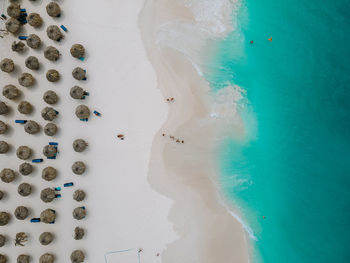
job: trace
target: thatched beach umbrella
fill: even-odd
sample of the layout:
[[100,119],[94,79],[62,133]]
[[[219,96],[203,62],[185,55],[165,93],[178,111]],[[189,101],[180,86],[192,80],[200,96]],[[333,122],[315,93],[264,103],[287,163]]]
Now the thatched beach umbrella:
[[71,88],[70,92],[70,96],[74,99],[81,99],[85,98],[86,94],[86,90],[85,92],[81,87],[77,86],[75,86]]
[[88,143],[82,139],[76,139],[73,143],[72,145],[74,150],[74,151],[79,152],[83,152],[86,148],[88,145]]
[[46,31],[48,38],[55,41],[60,41],[64,36],[60,30],[58,26],[54,25],[52,25],[48,27]]
[[44,156],[48,157],[49,158],[55,157],[57,154],[57,147],[56,147],[52,145],[46,145],[45,147],[44,145],[43,152]]
[[4,59],[0,61],[0,68],[3,72],[10,73],[14,71],[15,67],[15,65],[12,59],[6,58],[4,58]]
[[26,40],[27,45],[30,47],[34,49],[39,49],[41,45],[41,41],[40,37],[35,34],[30,34]]
[[55,256],[52,254],[47,253],[42,255],[41,254],[39,261],[39,263],[54,263],[55,259]]
[[11,49],[12,47],[12,51],[20,53],[24,51],[25,49],[25,45],[24,43],[20,41],[18,42],[14,41],[12,44]]
[[50,2],[46,7],[47,12],[49,16],[54,17],[59,17],[61,14],[61,9],[59,5],[55,2]]
[[46,76],[47,80],[51,82],[56,82],[60,79],[60,75],[58,71],[54,69],[51,69],[47,71]]
[[21,183],[18,187],[17,191],[19,195],[23,196],[24,197],[25,197],[30,195],[32,191],[32,188],[30,184],[26,183]]
[[27,121],[24,125],[24,129],[26,133],[27,132],[29,134],[35,134],[39,132],[40,130],[40,126],[37,122],[30,120],[31,121]]
[[80,227],[76,227],[74,230],[74,238],[75,240],[79,240],[83,239],[83,238],[85,234],[85,233],[84,229]]
[[73,195],[73,199],[78,202],[80,202],[84,200],[86,196],[86,193],[82,190],[79,189],[75,191]]
[[24,114],[28,114],[32,113],[33,109],[33,108],[32,104],[27,101],[22,101],[19,103],[17,108],[20,113]]
[[54,47],[53,46],[49,46],[44,50],[44,54],[45,58],[51,61],[57,61],[59,58],[60,54],[58,50]]
[[47,123],[44,128],[44,133],[48,136],[54,136],[56,134],[58,129],[56,124],[52,123]]
[[30,256],[25,254],[22,254],[18,256],[17,259],[17,263],[30,263]]
[[0,173],[0,177],[2,181],[2,182],[6,183],[10,183],[14,181],[16,177],[16,172],[15,174],[14,170],[8,168],[4,168]]
[[0,254],[0,263],[7,263],[7,256],[3,254]]
[[72,215],[73,213],[73,218],[79,220],[80,220],[86,217],[86,209],[83,207],[78,207],[74,209]]
[[80,263],[84,262],[85,258],[84,252],[80,250],[76,250],[72,252],[70,258],[72,263]]
[[8,131],[8,127],[6,123],[0,120],[0,134],[4,134]]
[[0,154],[4,154],[8,152],[10,148],[10,147],[8,143],[4,141],[0,141]]
[[56,218],[56,214],[55,210],[49,209],[45,209],[47,210],[42,211],[40,215],[41,222],[48,224],[53,223],[54,223],[54,222]]
[[0,214],[0,226],[4,226],[8,224],[11,218],[11,215],[9,213],[1,211]]
[[79,67],[77,67],[72,71],[72,75],[75,79],[79,80],[83,80],[86,79],[86,74],[85,70]]
[[19,220],[23,220],[27,218],[29,214],[29,209],[27,207],[23,206],[19,206],[15,209],[14,213],[15,217]]
[[53,201],[56,197],[56,192],[51,188],[46,188],[42,190],[41,193],[40,197],[43,202],[48,203]]
[[20,85],[25,87],[29,87],[33,86],[35,82],[35,78],[29,73],[23,73],[23,75],[22,73],[18,79],[18,81]]
[[54,168],[50,166],[45,168],[42,171],[42,178],[47,181],[51,181],[55,179],[57,176],[57,170]]
[[20,164],[19,168],[19,172],[23,175],[26,176],[32,173],[33,171],[33,166],[29,163],[25,162],[25,163]]
[[72,170],[74,174],[80,175],[84,173],[86,169],[86,167],[84,163],[85,162],[79,161],[75,162],[72,166]]
[[[14,18],[11,18],[7,20],[5,24],[6,30],[11,33],[14,34],[18,32],[20,30],[21,26],[20,22],[18,20]],[[15,50],[15,51],[19,52],[16,50]]]
[[0,247],[3,247],[6,243],[6,236],[0,234]]
[[11,17],[16,19],[20,18],[21,14],[21,8],[19,4],[13,3],[11,4],[7,7],[7,14]]
[[80,119],[88,119],[90,115],[90,111],[88,107],[84,105],[81,105],[77,106],[77,107],[75,111],[76,116]]
[[27,18],[28,24],[36,28],[40,27],[42,25],[43,21],[41,17],[38,13],[30,13]]
[[56,94],[57,93],[51,90],[49,90],[45,92],[43,96],[43,100],[47,103],[53,105],[51,104],[56,104],[58,100],[58,95]]
[[41,116],[42,116],[44,120],[51,121],[53,121],[57,116],[57,111],[51,107],[45,107],[41,112]]
[[0,200],[2,200],[5,195],[5,192],[0,190]]
[[45,245],[45,246],[50,244],[54,239],[54,235],[50,232],[43,232],[39,237],[39,243],[40,241],[41,245]]
[[9,106],[7,106],[7,104],[1,101],[0,102],[0,115],[4,115],[8,114],[10,110]]
[[71,47],[70,51],[71,55],[76,58],[80,58],[84,57],[85,53],[85,47],[84,49],[83,45],[79,44],[75,44]]
[[16,154],[19,159],[26,160],[30,158],[31,156],[32,151],[31,150],[28,146],[21,146],[17,148],[16,153]]
[[25,63],[26,67],[32,70],[38,70],[40,66],[40,64],[38,58],[37,58],[33,56],[29,56],[25,61]]
[[0,115],[4,115],[8,114],[10,110],[9,106],[7,106],[7,104],[1,101],[0,102]]
[[5,86],[4,85],[2,92],[3,96],[7,98],[8,99],[13,100],[17,98],[20,94],[20,90],[15,86],[10,84]]

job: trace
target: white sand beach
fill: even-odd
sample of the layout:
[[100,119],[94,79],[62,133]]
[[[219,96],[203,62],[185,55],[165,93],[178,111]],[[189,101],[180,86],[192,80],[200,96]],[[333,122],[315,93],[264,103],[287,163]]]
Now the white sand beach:
[[[0,100],[6,102],[12,109],[11,113],[0,118],[11,126],[9,133],[0,137],[11,145],[11,152],[0,155],[1,168],[18,169],[18,165],[23,162],[16,157],[15,150],[19,145],[27,145],[33,149],[35,158],[42,158],[42,149],[49,141],[59,142],[59,154],[56,160],[46,160],[41,164],[36,164],[34,173],[26,177],[18,174],[16,181],[9,184],[0,183],[0,190],[5,190],[8,196],[0,202],[1,211],[13,212],[17,205],[27,205],[31,211],[30,218],[39,216],[40,212],[48,207],[57,211],[57,219],[55,225],[35,224],[13,218],[9,225],[0,227],[0,233],[8,236],[8,242],[0,251],[14,262],[18,254],[29,253],[37,263],[40,255],[47,252],[55,254],[57,263],[69,262],[70,253],[77,248],[86,252],[86,262],[104,262],[106,252],[131,249],[136,252],[122,255],[110,254],[110,262],[136,262],[139,255],[141,262],[177,262],[190,263],[249,262],[245,234],[241,226],[221,203],[212,179],[217,170],[213,162],[212,149],[214,131],[208,126],[201,126],[201,119],[209,117],[205,97],[207,85],[197,73],[190,62],[174,50],[158,48],[155,43],[155,35],[160,25],[180,16],[191,19],[191,12],[180,4],[168,4],[169,1],[145,1],[141,0],[125,1],[121,0],[109,1],[57,1],[62,7],[63,15],[56,19],[49,17],[45,10],[46,1],[23,1],[22,8],[26,8],[28,13],[35,12],[40,13],[45,23],[39,30],[26,25],[20,35],[35,33],[41,37],[44,46],[39,50],[28,49],[22,54],[11,52],[10,47],[15,38],[12,34],[0,39],[0,59],[7,57],[12,58],[16,65],[16,71],[10,74],[0,72],[0,85],[13,84],[23,91],[20,100],[10,101],[2,96]],[[13,123],[15,119],[34,119],[43,127],[46,123],[40,115],[41,109],[48,106],[42,99],[43,92],[53,89],[59,96],[59,103],[53,106],[60,114],[54,122],[59,126],[59,133],[53,137],[46,136],[42,131],[37,135],[25,134],[22,125]],[[61,189],[62,198],[45,205],[40,199],[40,192],[42,188],[61,186],[67,182],[74,182],[74,187]],[[67,26],[68,31],[61,43],[55,43],[46,37],[45,28],[51,24]],[[78,104],[84,104],[101,113],[101,117],[92,115],[87,123],[79,121],[73,112]],[[45,60],[42,50],[49,45],[55,45],[63,56],[55,63]],[[83,62],[72,57],[68,51],[73,43],[82,43],[88,52]],[[36,79],[35,87],[27,88],[19,86],[17,79],[21,72],[31,72]],[[41,170],[50,164],[59,170],[58,178],[50,183],[41,179]],[[90,93],[86,100],[78,101],[69,97],[69,89],[78,84]],[[37,73],[25,68],[24,61],[29,55],[38,56],[42,68]],[[24,116],[17,111],[17,103],[22,100],[27,100],[34,105],[35,111],[29,116]],[[17,185],[25,181],[33,185],[34,191],[30,197],[22,197],[17,194]],[[84,138],[89,144],[88,150],[82,154],[74,152],[71,145],[76,138]],[[56,237],[53,243],[46,247],[39,245],[38,238],[43,231],[52,231]],[[28,232],[29,240],[25,247],[15,247],[12,240],[18,231]],[[79,82],[73,79],[71,72],[77,65],[87,70],[87,81]],[[74,161],[84,161],[87,165],[87,172],[80,176],[72,174],[71,166]],[[56,68],[61,74],[60,82],[52,84],[45,79],[46,70]],[[72,209],[83,205],[87,208],[87,217],[79,222],[72,218]],[[86,228],[86,237],[80,241],[73,240],[73,230],[77,225]],[[78,203],[71,198],[75,189],[84,189],[87,193],[86,201]],[[168,135],[184,140],[184,144],[173,142]],[[176,102],[169,104],[165,101],[169,97],[174,97]],[[118,139],[117,134],[125,134],[125,140]]]

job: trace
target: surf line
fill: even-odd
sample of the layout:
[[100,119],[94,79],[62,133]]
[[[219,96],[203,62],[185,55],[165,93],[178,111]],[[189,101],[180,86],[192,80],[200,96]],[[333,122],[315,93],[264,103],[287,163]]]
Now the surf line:
[[[126,252],[136,250],[135,248],[131,248],[131,249],[122,250],[116,251],[106,252],[104,256],[105,260],[105,263],[109,263],[108,262],[107,256],[111,254],[114,254]],[[138,263],[142,262],[140,260],[140,250],[138,253]]]

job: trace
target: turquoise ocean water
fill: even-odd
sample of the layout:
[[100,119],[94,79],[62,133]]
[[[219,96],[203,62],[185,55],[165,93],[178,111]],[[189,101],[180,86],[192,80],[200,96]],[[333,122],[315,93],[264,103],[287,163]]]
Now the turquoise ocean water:
[[[211,62],[211,70],[206,73],[206,77],[210,82],[213,90],[218,90],[232,83],[239,85],[246,93],[246,98],[242,100],[240,110],[246,130],[246,138],[240,142],[227,138],[222,141],[218,154],[221,172],[221,183],[227,197],[237,205],[244,220],[254,232],[257,242],[252,239],[254,258],[253,262],[284,263],[331,263],[350,262],[350,57],[350,0],[323,1],[309,0],[283,0],[259,1],[245,0],[238,12],[239,29],[219,43],[215,58]],[[273,38],[272,42],[267,41],[269,37]]]

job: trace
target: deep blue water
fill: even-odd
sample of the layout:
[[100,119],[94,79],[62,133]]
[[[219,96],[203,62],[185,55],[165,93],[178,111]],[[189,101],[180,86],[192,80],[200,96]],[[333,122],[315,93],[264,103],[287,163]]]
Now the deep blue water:
[[[241,114],[245,121],[246,136],[245,140],[237,141],[227,138],[222,141],[218,154],[221,171],[221,182],[226,195],[238,205],[243,218],[253,230],[258,240],[253,242],[254,250],[254,262],[282,263],[333,263],[350,262],[350,0],[323,1],[309,0],[281,0],[260,1],[246,0],[240,10],[239,29],[218,44],[218,49],[210,71],[206,75],[214,91],[220,89],[231,83],[239,84],[247,93],[246,100],[242,101]],[[272,42],[268,41],[269,36],[273,38]]]

